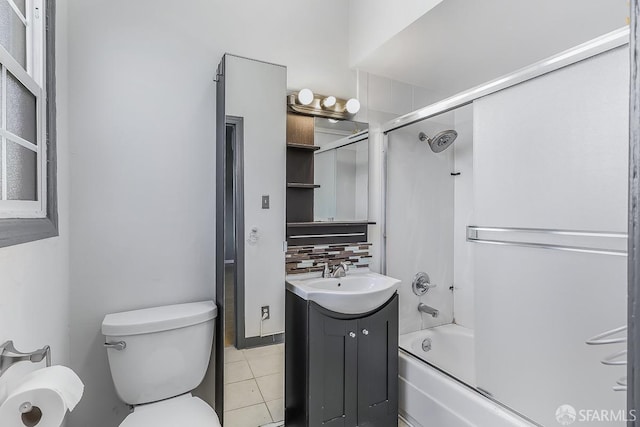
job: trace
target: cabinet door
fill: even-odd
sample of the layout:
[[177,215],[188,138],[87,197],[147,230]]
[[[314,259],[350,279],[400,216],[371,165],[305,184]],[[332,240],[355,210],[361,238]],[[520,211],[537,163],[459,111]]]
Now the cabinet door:
[[309,311],[309,423],[309,427],[324,426],[355,427],[357,423],[357,320],[342,320],[328,317],[312,306]]
[[397,425],[398,406],[398,300],[397,294],[392,301],[382,309],[372,315],[358,321],[358,426],[363,427],[385,427]]

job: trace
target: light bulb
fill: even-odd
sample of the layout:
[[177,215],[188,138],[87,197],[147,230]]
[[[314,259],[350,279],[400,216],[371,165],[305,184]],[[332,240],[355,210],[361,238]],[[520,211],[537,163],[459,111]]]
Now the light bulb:
[[322,105],[327,108],[329,108],[333,107],[336,103],[336,97],[332,96],[329,96],[323,99]]
[[314,95],[312,91],[310,89],[306,88],[301,90],[300,90],[297,97],[298,97],[298,101],[303,105],[308,105],[312,103],[314,99]]
[[353,98],[352,98],[347,101],[346,106],[346,110],[351,114],[356,114],[360,109],[360,103],[357,99]]

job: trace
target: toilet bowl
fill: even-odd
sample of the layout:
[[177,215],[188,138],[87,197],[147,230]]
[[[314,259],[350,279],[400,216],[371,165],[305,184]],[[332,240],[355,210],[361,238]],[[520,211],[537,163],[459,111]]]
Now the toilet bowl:
[[119,427],[173,427],[183,425],[191,427],[220,427],[217,414],[205,401],[191,395],[191,391],[201,383],[208,368],[214,333],[214,320],[217,314],[216,305],[211,301],[157,307],[105,315],[102,327],[112,377],[117,393],[121,400],[133,407],[133,412],[121,423]]
[[174,427],[178,426],[199,427],[219,427],[220,425],[217,415],[207,403],[189,393],[184,395],[159,402],[134,407],[134,412],[128,416],[120,425],[120,427]]

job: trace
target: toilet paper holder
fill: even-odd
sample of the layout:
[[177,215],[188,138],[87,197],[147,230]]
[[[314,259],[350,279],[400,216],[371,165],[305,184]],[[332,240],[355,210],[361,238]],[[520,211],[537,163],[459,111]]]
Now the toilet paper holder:
[[13,365],[20,362],[27,361],[34,363],[38,363],[45,359],[47,368],[51,366],[51,351],[50,346],[47,345],[40,349],[29,353],[25,353],[17,351],[14,345],[13,341],[9,340],[0,346],[0,377]]

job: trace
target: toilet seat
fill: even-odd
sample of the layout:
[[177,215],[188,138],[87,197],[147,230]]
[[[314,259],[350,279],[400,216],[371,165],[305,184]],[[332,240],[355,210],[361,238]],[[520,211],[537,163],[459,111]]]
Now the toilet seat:
[[154,403],[142,405],[134,407],[134,412],[128,416],[120,425],[120,427],[174,427],[178,426],[201,427],[221,427],[217,414],[209,405],[200,399],[189,394],[185,394],[177,397]]

